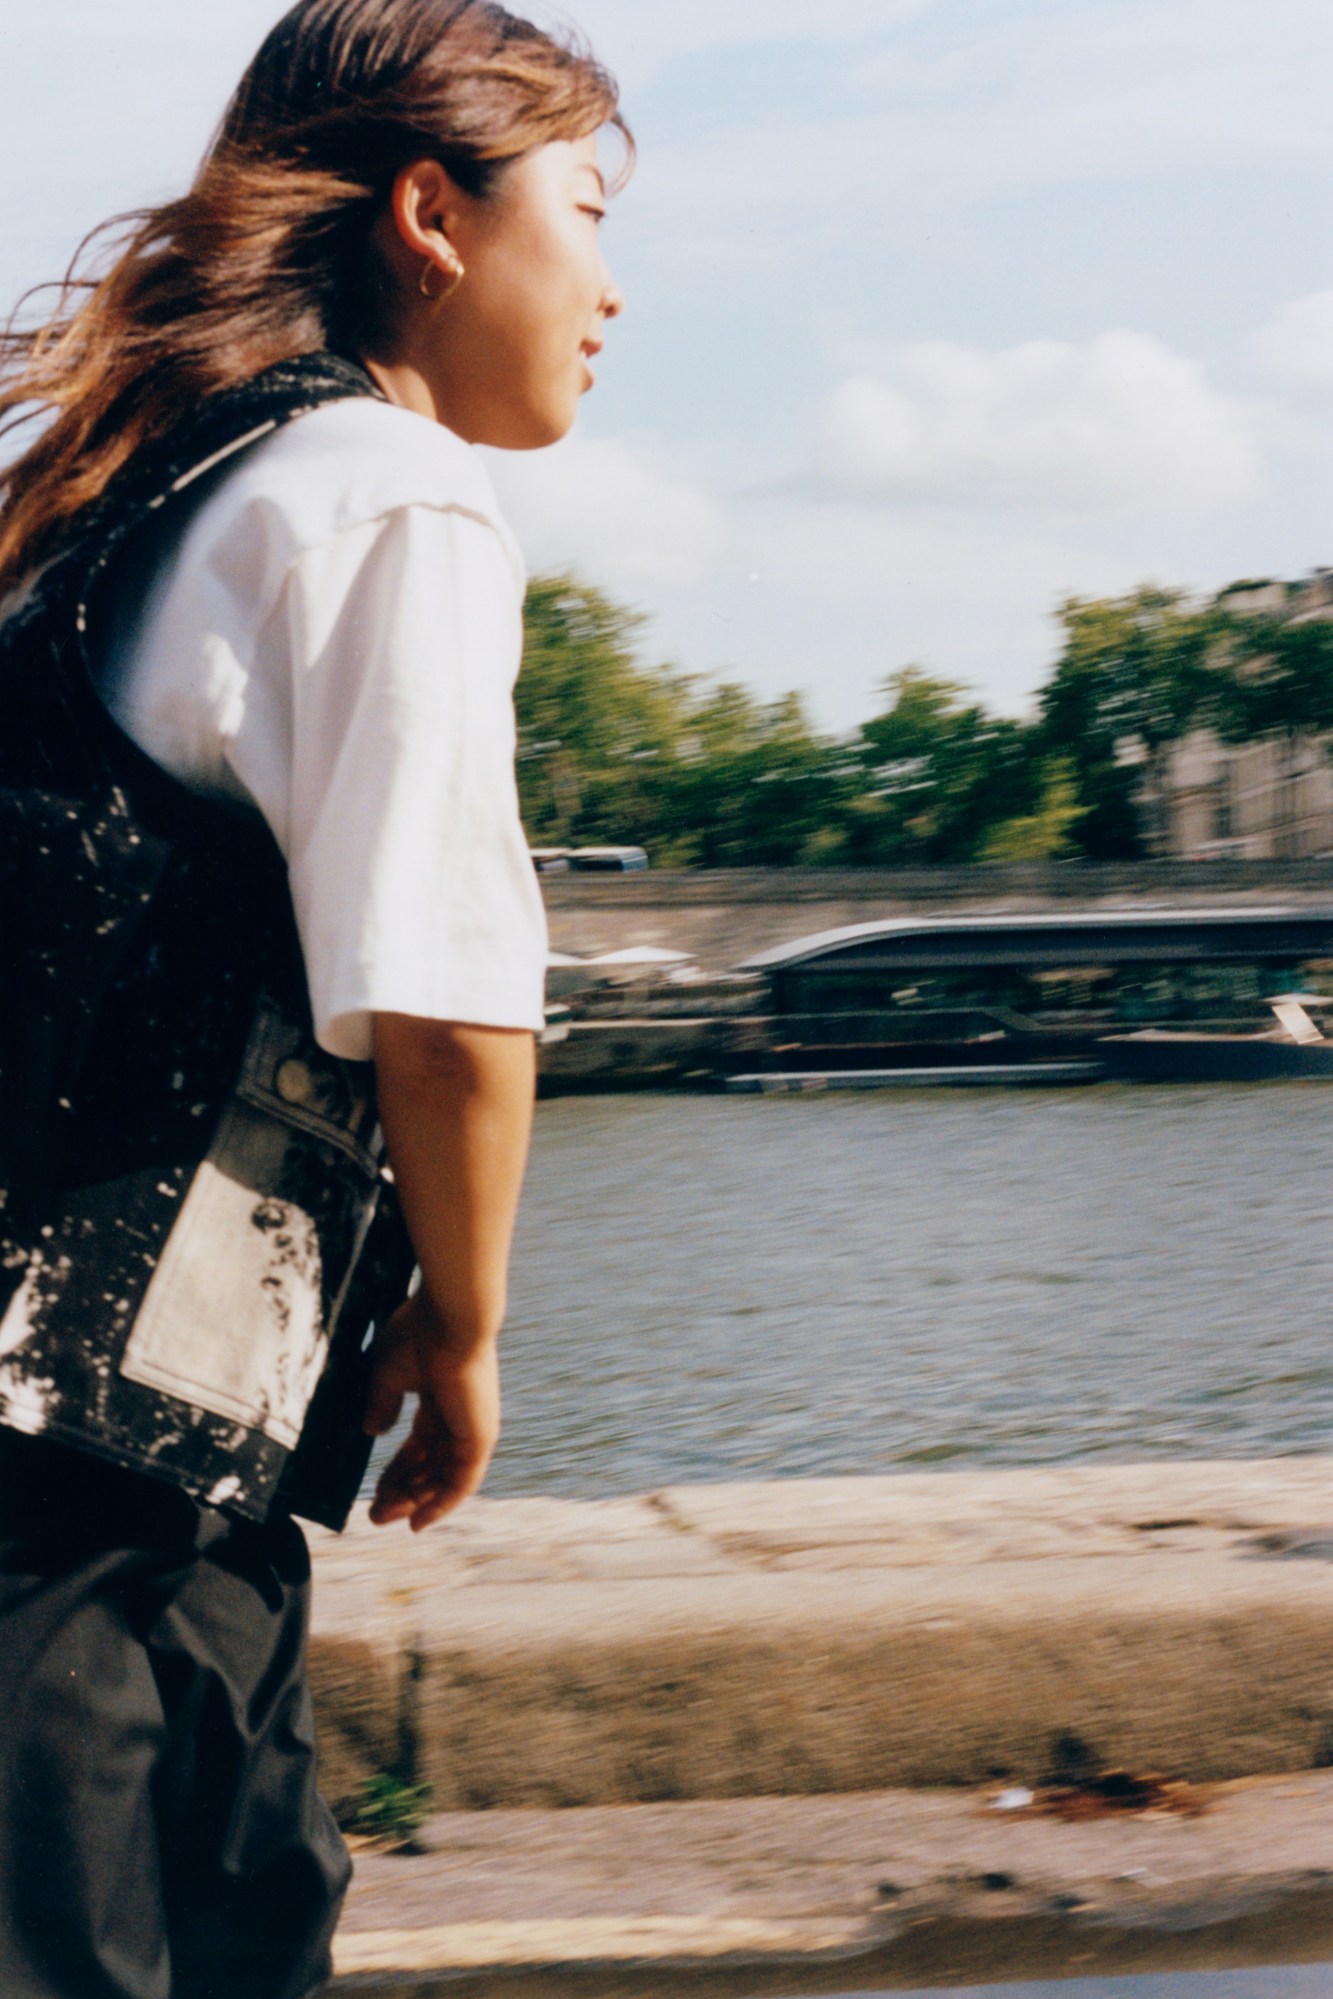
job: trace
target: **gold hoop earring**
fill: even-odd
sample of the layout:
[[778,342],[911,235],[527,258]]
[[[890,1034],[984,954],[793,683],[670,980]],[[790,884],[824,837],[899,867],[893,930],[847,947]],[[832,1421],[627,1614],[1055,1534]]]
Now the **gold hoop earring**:
[[419,294],[430,303],[441,302],[449,298],[462,282],[465,272],[462,262],[455,261],[447,267],[447,283],[443,290],[436,292],[431,289],[432,276],[441,268],[432,260],[427,260],[419,280]]

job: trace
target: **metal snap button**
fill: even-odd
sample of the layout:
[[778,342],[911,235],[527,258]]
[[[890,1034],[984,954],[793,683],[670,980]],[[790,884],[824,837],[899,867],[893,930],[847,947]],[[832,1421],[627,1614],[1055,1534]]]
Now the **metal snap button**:
[[317,1094],[316,1080],[307,1064],[298,1058],[292,1058],[283,1062],[276,1073],[275,1081],[278,1094],[287,1102],[294,1105],[309,1107]]

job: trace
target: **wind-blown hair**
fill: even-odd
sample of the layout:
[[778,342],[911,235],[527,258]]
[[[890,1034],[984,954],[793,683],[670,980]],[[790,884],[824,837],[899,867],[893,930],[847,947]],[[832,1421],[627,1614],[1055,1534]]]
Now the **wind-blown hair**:
[[399,171],[416,159],[435,158],[474,196],[489,193],[505,163],[552,139],[578,139],[612,123],[633,152],[614,81],[579,41],[555,37],[488,0],[299,0],[268,36],[244,76],[190,190],[178,200],[115,219],[86,238],[63,282],[28,296],[57,291],[54,310],[35,327],[17,317],[0,336],[0,438],[31,419],[46,420],[40,433],[0,476],[0,595],[53,552],[74,514],[97,497],[128,458],[203,396],[250,378],[282,359],[330,348],[348,352],[369,329],[385,294],[370,235]]

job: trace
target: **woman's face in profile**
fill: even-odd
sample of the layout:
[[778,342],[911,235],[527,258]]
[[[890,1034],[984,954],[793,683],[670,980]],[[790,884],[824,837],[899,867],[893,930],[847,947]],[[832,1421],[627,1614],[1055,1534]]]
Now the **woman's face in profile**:
[[484,198],[466,195],[450,182],[438,202],[440,231],[465,273],[447,298],[420,310],[414,342],[417,364],[429,382],[440,418],[469,442],[520,450],[542,448],[564,436],[573,424],[580,398],[593,384],[593,361],[602,344],[606,322],[620,312],[623,302],[605,263],[598,234],[607,199],[594,135],[578,141],[552,141],[514,160]]

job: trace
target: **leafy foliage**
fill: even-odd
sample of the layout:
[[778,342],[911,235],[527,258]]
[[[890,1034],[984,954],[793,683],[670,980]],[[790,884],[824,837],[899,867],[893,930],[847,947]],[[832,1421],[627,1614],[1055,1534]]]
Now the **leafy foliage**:
[[637,838],[636,827],[659,825],[677,749],[682,709],[688,700],[687,683],[665,669],[641,666],[635,649],[645,621],[598,590],[564,575],[534,580],[525,607],[525,661],[516,692],[520,792],[528,834],[535,845],[588,844]]
[[1333,623],[1231,613],[1222,601],[1201,608],[1176,591],[1147,586],[1115,599],[1072,598],[1059,608],[1063,645],[1033,721],[996,717],[958,685],[909,665],[883,683],[881,710],[846,740],[817,733],[796,693],[766,703],[738,684],[705,682],[640,660],[644,618],[571,575],[537,578],[527,602],[525,661],[517,692],[519,786],[525,823],[533,845],[643,844],[657,866],[882,865],[1062,857],[1137,858],[1144,850],[1139,798],[1144,776],[1190,730],[1210,726],[1227,740],[1333,733]]
[[861,816],[862,842],[869,850],[855,857],[882,862],[977,859],[996,823],[1036,811],[1043,781],[1030,729],[1009,719],[991,717],[980,705],[966,703],[964,689],[909,666],[885,683],[886,709],[860,730],[861,757],[881,809],[874,820]]
[[390,1772],[381,1771],[365,1779],[356,1800],[340,1817],[342,1829],[357,1836],[390,1845],[410,1840],[429,1817],[432,1809],[432,1794],[428,1786],[409,1782]]
[[1191,609],[1182,593],[1146,586],[1122,598],[1099,600],[1072,598],[1059,609],[1065,642],[1052,679],[1042,694],[1040,731],[1048,753],[1069,759],[1082,809],[1073,831],[1081,851],[1097,859],[1138,858],[1142,851],[1142,835],[1135,803],[1143,763],[1152,763],[1173,742],[1216,716],[1225,699],[1227,676],[1219,664],[1218,647],[1226,622],[1216,611]]
[[1317,736],[1333,732],[1333,622],[1318,620],[1283,622],[1270,618],[1250,617],[1231,620],[1226,641],[1228,661],[1227,694],[1218,716],[1219,733],[1234,742],[1266,737]]
[[999,822],[987,835],[979,856],[983,861],[1008,862],[1061,859],[1073,853],[1073,832],[1084,813],[1074,768],[1069,758],[1056,757],[1043,767],[1040,799],[1034,812]]

